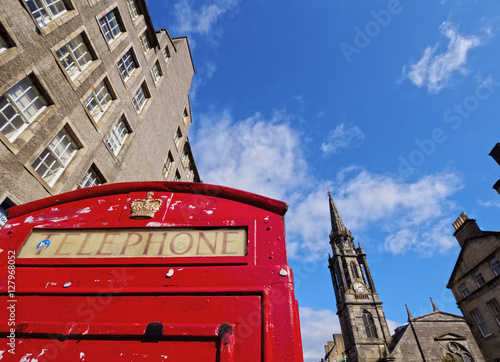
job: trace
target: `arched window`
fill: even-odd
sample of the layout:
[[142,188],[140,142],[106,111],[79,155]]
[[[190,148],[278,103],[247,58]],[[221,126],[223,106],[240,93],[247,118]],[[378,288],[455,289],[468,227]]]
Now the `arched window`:
[[353,278],[359,278],[358,268],[357,267],[355,263],[353,261],[350,265],[351,269],[351,271]]
[[374,320],[371,313],[365,310],[364,309],[363,316],[363,323],[365,327],[367,338],[378,338],[378,337],[375,325]]
[[445,361],[451,361],[470,362],[474,362],[474,361],[469,351],[462,345],[458,343],[454,342],[450,342],[447,347],[445,351]]

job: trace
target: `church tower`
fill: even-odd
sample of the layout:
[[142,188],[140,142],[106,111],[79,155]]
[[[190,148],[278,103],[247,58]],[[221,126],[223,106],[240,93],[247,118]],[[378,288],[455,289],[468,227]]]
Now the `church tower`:
[[346,229],[329,191],[329,198],[332,230],[330,234],[330,242],[334,256],[329,256],[329,265],[336,299],[337,309],[343,336],[347,361],[393,361],[388,349],[391,337],[380,299],[375,287],[371,273],[367,262],[366,255],[362,247],[355,248],[354,241],[350,231]]

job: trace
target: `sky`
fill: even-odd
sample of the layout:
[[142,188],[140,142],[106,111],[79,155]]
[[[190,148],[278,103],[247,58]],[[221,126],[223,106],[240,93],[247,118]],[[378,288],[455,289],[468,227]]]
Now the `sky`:
[[499,140],[500,101],[500,3],[493,1],[465,0],[447,1],[375,0],[368,2],[341,0],[246,0],[146,0],[156,29],[167,28],[172,37],[188,36],[196,72],[190,94],[193,123],[189,135],[200,176],[204,182],[229,186],[285,201],[290,204],[286,217],[288,261],[294,272],[296,298],[299,304],[305,362],[317,362],[324,354],[324,346],[334,333],[340,333],[332,284],[327,266],[330,224],[327,191],[331,191],[346,226],[364,249],[391,329],[407,321],[406,303],[414,317],[432,312],[430,296],[440,310],[460,314],[452,294],[446,287],[460,249],[453,235],[452,222],[464,211],[484,230],[499,230],[500,196],[491,187],[499,179],[500,168],[488,154]]

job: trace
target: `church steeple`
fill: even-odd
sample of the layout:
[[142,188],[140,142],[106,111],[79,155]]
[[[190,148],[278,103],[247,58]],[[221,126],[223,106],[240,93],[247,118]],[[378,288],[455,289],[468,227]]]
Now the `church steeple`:
[[328,191],[329,201],[330,207],[330,211],[332,230],[332,236],[336,236],[345,235],[351,236],[351,235],[350,231],[346,229],[343,222],[339,212],[331,195],[331,191]]
[[381,357],[380,353],[390,342],[391,337],[379,297],[375,287],[365,253],[361,245],[356,249],[351,233],[345,226],[330,192],[328,192],[332,230],[330,234],[330,243],[332,247],[333,254],[329,259],[329,264],[337,305],[337,310],[344,340],[346,354],[351,361],[363,361],[372,362],[390,359]]

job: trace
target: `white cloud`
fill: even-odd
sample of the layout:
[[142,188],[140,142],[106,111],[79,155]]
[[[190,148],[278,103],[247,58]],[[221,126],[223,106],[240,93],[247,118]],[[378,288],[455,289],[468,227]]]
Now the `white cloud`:
[[[360,235],[362,231],[372,227],[388,234],[385,241],[380,240],[381,248],[396,255],[412,251],[422,256],[429,256],[435,252],[444,253],[456,244],[451,236],[451,218],[447,216],[453,205],[448,198],[462,187],[459,176],[450,172],[426,176],[412,183],[407,183],[389,176],[374,174],[360,168],[353,167],[339,170],[333,191],[333,196],[346,227],[353,230],[354,236]],[[327,188],[331,187],[331,183],[322,183],[315,190],[306,194],[299,202],[292,204],[287,215],[287,239],[292,251],[291,257],[297,256],[313,258],[323,257],[329,249],[328,235],[331,228],[329,216],[329,210],[326,193]]]
[[199,71],[196,72],[193,78],[193,82],[189,94],[191,100],[195,100],[198,89],[206,84],[208,80],[212,78],[216,71],[217,67],[215,63],[208,61],[206,61],[202,66]]
[[451,196],[462,187],[459,176],[451,172],[445,172],[429,175],[413,182],[406,182],[388,175],[375,174],[359,167],[350,167],[339,170],[335,180],[318,181],[307,172],[307,165],[301,150],[302,145],[300,134],[291,127],[289,122],[294,117],[279,110],[270,117],[265,117],[258,113],[241,121],[234,120],[230,112],[226,110],[219,114],[202,115],[197,118],[201,127],[192,138],[194,151],[197,155],[197,164],[204,182],[224,185],[287,201],[290,205],[286,218],[288,252],[290,257],[299,257],[305,260],[314,260],[325,255],[329,250],[328,235],[331,228],[330,222],[327,190],[331,189],[345,225],[358,237],[366,230],[375,230],[383,235],[379,240],[381,249],[396,255],[408,252],[414,252],[422,256],[445,252],[456,244],[451,237]]
[[405,66],[402,73],[402,79],[409,78],[413,83],[419,87],[426,86],[430,93],[437,93],[443,88],[451,84],[453,76],[458,73],[465,74],[466,70],[465,66],[467,59],[467,53],[472,49],[480,45],[481,41],[479,37],[475,36],[461,36],[450,22],[443,22],[440,27],[441,32],[449,39],[447,51],[436,55],[439,45],[427,46],[421,59],[415,63],[410,64],[409,69]]
[[215,24],[226,14],[235,11],[238,4],[239,0],[213,0],[202,5],[198,4],[195,5],[193,0],[181,0],[173,5],[175,14],[175,18],[177,22],[173,25],[173,29],[181,34],[198,34],[207,35],[212,32]]
[[324,344],[325,346],[328,340],[332,341],[332,334],[341,333],[340,325],[336,314],[333,310],[327,309],[317,310],[307,307],[300,307],[300,318],[302,339],[304,362],[318,362],[325,354]]
[[356,146],[365,137],[361,129],[356,126],[349,126],[344,123],[340,123],[334,130],[330,131],[325,141],[321,145],[321,150],[326,154],[334,154],[338,153],[342,149],[349,149]]
[[295,190],[306,182],[306,164],[301,151],[299,134],[291,128],[287,122],[290,116],[284,112],[276,111],[269,120],[257,113],[247,119],[236,122],[228,110],[219,115],[203,115],[198,117],[201,127],[195,135],[196,141],[193,145],[202,177],[205,182],[225,185],[279,199],[291,198],[290,191]]

